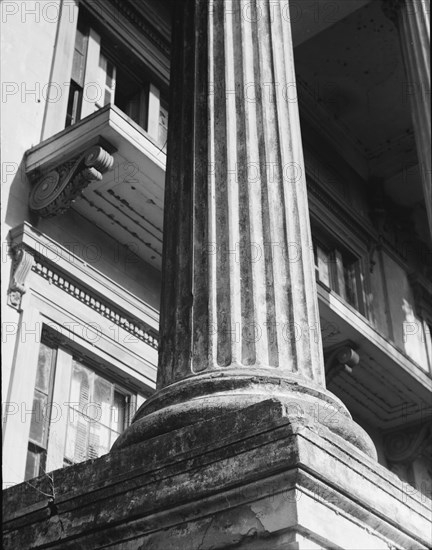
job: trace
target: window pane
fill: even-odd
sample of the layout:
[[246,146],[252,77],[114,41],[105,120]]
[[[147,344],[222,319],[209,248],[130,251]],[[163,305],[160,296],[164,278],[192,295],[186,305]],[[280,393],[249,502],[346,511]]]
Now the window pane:
[[36,382],[35,387],[43,393],[48,394],[49,388],[50,377],[54,351],[53,349],[42,343],[41,342],[39,349],[38,364],[37,369]]
[[158,140],[160,145],[165,152],[166,150],[168,130],[168,109],[161,105],[160,107],[159,120],[159,133]]
[[345,284],[346,292],[346,299],[349,304],[357,308],[358,304],[357,295],[357,288],[355,266],[353,265],[349,265],[344,267]]
[[81,54],[75,50],[73,58],[73,65],[72,69],[71,78],[77,85],[84,86],[84,63],[85,57]]
[[109,452],[112,445],[124,428],[129,404],[129,396],[117,390],[114,383],[106,379],[78,362],[74,361],[71,384],[71,394],[64,460],[70,463],[75,463],[85,460],[98,457]]
[[37,447],[35,444],[29,443],[27,455],[26,467],[25,472],[25,480],[33,478],[39,476],[45,472],[46,462],[46,451]]
[[96,458],[104,454],[108,453],[109,449],[110,441],[110,430],[107,428],[97,423],[90,423],[90,431],[88,451],[87,458]]
[[33,451],[29,449],[28,451],[27,458],[25,473],[25,480],[31,479],[38,476],[40,469],[40,465],[41,453]]
[[101,89],[100,92],[100,98],[97,103],[97,106],[100,108],[110,103],[114,103],[115,89],[116,68],[112,62],[103,54],[101,54],[99,60],[99,81],[98,83]]
[[70,413],[66,440],[65,457],[75,463],[85,460],[87,457],[88,433],[89,424],[88,420],[72,409]]
[[87,41],[88,29],[83,26],[81,22],[80,22],[77,29],[75,39],[75,46],[73,58],[73,62],[71,79],[76,83],[83,87],[84,84],[84,78],[85,62],[87,47]]
[[82,365],[74,361],[71,385],[70,398],[72,405],[80,411],[85,413],[91,397],[91,387],[92,371],[91,371]]
[[319,280],[323,283],[328,287],[330,287],[330,264],[329,266],[330,259],[329,254],[323,249],[319,245],[318,244],[316,248],[317,252],[317,264],[319,276]]
[[93,419],[95,419],[108,427],[110,426],[111,409],[113,398],[113,392],[114,388],[112,384],[99,376],[95,375],[94,396],[94,402],[98,408],[93,410]]
[[127,400],[126,396],[116,391],[114,394],[114,402],[112,407],[112,411],[111,428],[120,434],[124,430],[125,426],[125,418],[126,414]]
[[47,396],[41,393],[36,390],[34,396],[32,413],[31,417],[30,434],[30,439],[36,443],[44,447],[46,446],[47,433],[49,421],[49,412],[47,404],[48,400]]
[[80,116],[83,96],[83,89],[77,84],[73,81],[71,81],[70,86],[68,102],[67,110],[66,123],[66,127],[74,124],[80,120]]

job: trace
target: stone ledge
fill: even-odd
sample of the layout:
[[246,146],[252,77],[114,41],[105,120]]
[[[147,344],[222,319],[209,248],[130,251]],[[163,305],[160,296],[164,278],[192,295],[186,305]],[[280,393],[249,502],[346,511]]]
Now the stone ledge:
[[[418,493],[409,493],[399,479],[326,429],[307,423],[304,419],[287,414],[286,408],[275,400],[269,400],[239,412],[213,418],[88,462],[45,475],[7,490],[4,497],[4,548],[95,548],[107,545],[119,548],[166,548],[167,540],[175,541],[176,549],[209,548],[225,548],[246,543],[248,548],[260,548],[258,541],[262,539],[265,548],[280,548],[279,543],[291,533],[301,533],[320,547],[327,548],[334,536],[331,548],[366,548],[428,548],[430,544],[430,501]],[[314,520],[317,513],[326,521]]]

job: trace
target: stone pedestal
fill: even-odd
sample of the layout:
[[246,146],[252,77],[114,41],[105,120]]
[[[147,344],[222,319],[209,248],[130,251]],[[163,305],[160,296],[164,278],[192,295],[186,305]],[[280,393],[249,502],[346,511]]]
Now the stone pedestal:
[[288,0],[183,0],[175,3],[169,134],[165,205],[163,275],[157,392],[139,410],[131,427],[116,441],[115,450],[229,410],[238,410],[271,397],[334,431],[373,457],[376,451],[367,435],[353,422],[342,402],[326,391],[305,176],[296,88]]
[[349,444],[341,445],[341,440],[329,430],[290,411],[277,400],[268,400],[236,412],[229,413],[176,430],[95,460],[60,470],[9,489],[4,496],[4,549],[30,548],[75,549],[115,548],[125,550],[214,550],[232,548],[254,550],[307,550],[337,548],[351,550],[426,549],[430,547],[430,501],[387,470]]

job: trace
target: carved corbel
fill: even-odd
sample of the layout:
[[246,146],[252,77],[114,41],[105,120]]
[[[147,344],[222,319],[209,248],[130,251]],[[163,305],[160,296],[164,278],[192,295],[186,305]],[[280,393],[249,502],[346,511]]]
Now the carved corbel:
[[430,424],[425,424],[421,427],[416,429],[396,431],[389,434],[384,438],[384,449],[386,457],[390,463],[411,463],[417,458],[424,456],[430,458],[430,453],[432,449],[432,432]]
[[63,163],[40,178],[31,191],[29,202],[30,209],[42,217],[48,217],[60,214],[68,210],[71,204],[92,181],[101,181],[103,174],[112,168],[114,159],[107,151],[100,146],[95,146],[80,155]]
[[353,368],[359,364],[360,358],[357,352],[353,349],[354,345],[342,345],[333,350],[328,356],[325,363],[326,380],[327,384],[340,373],[343,372],[352,373]]
[[31,253],[22,247],[18,247],[12,250],[12,270],[10,283],[8,291],[8,305],[20,310],[22,297],[27,289],[26,284],[26,280],[31,270],[34,263],[34,259]]
[[384,437],[384,451],[387,461],[389,469],[403,480],[416,486],[424,487],[424,477],[417,478],[415,464],[417,461],[426,465],[427,474],[426,479],[429,486],[432,478],[432,470],[430,464],[430,458],[432,454],[432,432],[430,424],[425,424],[418,429],[413,428],[390,433]]

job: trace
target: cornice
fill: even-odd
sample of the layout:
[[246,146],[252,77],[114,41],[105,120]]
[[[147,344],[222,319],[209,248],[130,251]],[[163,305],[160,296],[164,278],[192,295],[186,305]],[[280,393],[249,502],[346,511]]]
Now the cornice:
[[9,245],[13,256],[17,250],[24,250],[33,258],[32,271],[75,298],[154,348],[158,348],[158,312],[152,308],[72,253],[45,235],[41,234],[29,224],[25,223],[11,230],[9,234]]
[[47,259],[38,254],[35,254],[35,262],[32,268],[34,272],[79,301],[92,309],[115,324],[122,328],[154,349],[158,349],[158,334],[152,328],[142,321],[127,314],[107,300],[78,282],[60,270],[56,268],[55,264],[51,264]]
[[[141,31],[145,34],[152,43],[157,46],[160,51],[166,56],[170,57],[170,43],[163,35],[163,34],[156,29],[153,23],[146,19],[130,2],[123,0],[110,0],[115,6],[119,13],[123,15]],[[150,15],[150,11],[146,12]]]

